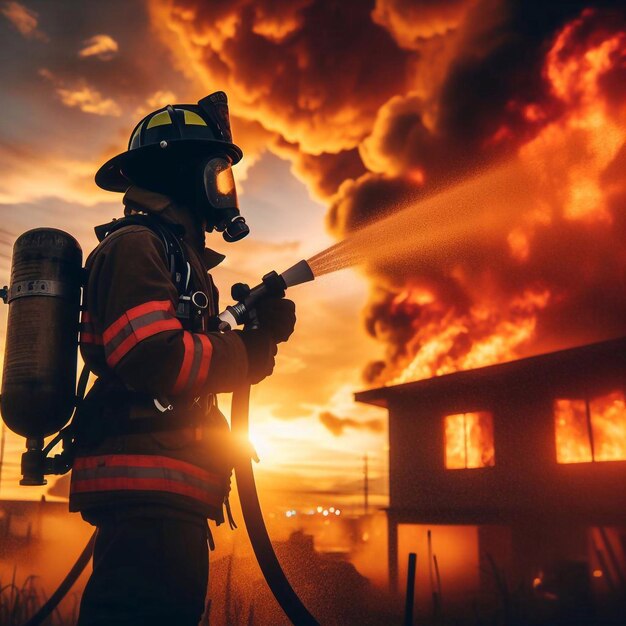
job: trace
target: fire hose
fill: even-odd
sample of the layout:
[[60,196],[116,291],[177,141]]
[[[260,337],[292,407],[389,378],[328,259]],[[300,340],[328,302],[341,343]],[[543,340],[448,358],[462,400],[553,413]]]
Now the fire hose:
[[[275,554],[261,511],[251,458],[242,456],[236,461],[235,472],[244,521],[256,557],[264,577],[272,593],[280,606],[292,623],[297,626],[319,626],[318,622],[307,609],[290,584]],[[238,300],[237,304],[227,307],[219,316],[222,331],[243,323],[250,327],[255,327],[254,304],[264,297],[273,296],[283,297],[286,288],[315,279],[307,261],[301,261],[280,275],[275,272],[267,274],[260,285],[251,289],[244,285],[233,286],[233,297]],[[91,559],[96,536],[95,531],[68,574],[46,602],[23,626],[38,626],[53,612],[72,587]],[[231,428],[240,441],[248,441],[250,385],[244,385],[234,391],[232,398],[231,417]]]
[[84,570],[91,559],[93,552],[96,536],[96,532],[94,532],[76,561],[64,579],[54,592],[31,618],[26,621],[22,626],[38,626],[51,615],[63,598],[65,597]]
[[[252,465],[251,458],[240,458],[235,467],[235,472],[242,511],[247,531],[256,557],[264,577],[276,600],[292,623],[298,626],[318,626],[318,622],[307,609],[291,586],[276,556],[267,531],[260,506]],[[234,433],[240,436],[242,441],[248,434],[250,386],[245,386],[233,393],[231,413],[231,425]]]
[[[265,525],[258,497],[251,459],[241,457],[235,467],[237,486],[246,528],[256,557],[264,577],[272,593],[280,606],[292,623],[298,626],[318,626],[318,623],[304,605],[290,584],[276,556]],[[88,564],[92,556],[96,535],[95,531],[75,563],[59,586],[39,610],[22,626],[38,626],[51,615],[61,601],[65,597]],[[243,441],[248,438],[250,386],[246,385],[233,392],[231,414],[231,424],[233,432]]]

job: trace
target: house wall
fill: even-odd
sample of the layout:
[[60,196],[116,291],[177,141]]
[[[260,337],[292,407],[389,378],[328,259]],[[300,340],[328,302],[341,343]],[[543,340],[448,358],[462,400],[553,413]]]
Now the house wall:
[[[626,524],[626,491],[623,486],[626,475],[626,461],[573,464],[558,464],[556,460],[553,407],[554,399],[582,393],[579,386],[569,389],[535,381],[531,384],[491,388],[479,394],[460,394],[453,389],[445,396],[416,398],[409,396],[390,400],[390,507],[400,522],[483,524],[515,523],[522,519],[564,519],[592,524]],[[494,424],[495,466],[460,470],[446,470],[443,417],[450,413],[486,410],[492,412]]]
[[[554,415],[554,400],[591,398],[626,389],[626,338],[477,370],[357,394],[358,400],[389,408],[389,460],[388,559],[390,587],[397,590],[406,554],[401,552],[401,527],[408,524],[477,525],[481,572],[489,572],[488,552],[497,555],[497,565],[518,581],[529,584],[542,568],[582,567],[581,585],[586,586],[589,558],[586,537],[591,526],[626,526],[626,461],[557,464]],[[444,416],[475,411],[492,412],[494,432],[495,466],[451,471],[445,468]],[[489,588],[481,573],[481,589]]]

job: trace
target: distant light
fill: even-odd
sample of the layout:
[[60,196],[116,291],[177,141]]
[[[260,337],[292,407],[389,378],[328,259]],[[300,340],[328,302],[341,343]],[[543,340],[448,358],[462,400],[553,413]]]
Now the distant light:
[[362,540],[363,542],[367,542],[369,539],[369,534],[368,532],[364,532],[362,535]]
[[325,516],[325,517],[329,515],[329,511],[327,510],[323,510],[323,516]]
[[533,588],[536,588],[540,586],[542,582],[542,579],[539,577],[535,577],[533,580],[532,585],[533,583]]
[[342,512],[338,509],[337,508],[334,512],[336,516],[339,516],[341,513]]
[[323,509],[323,507],[322,506],[318,506],[316,510],[317,510],[317,513],[322,513]]
[[601,578],[603,575],[603,571],[599,569],[595,569],[592,574],[594,578]]
[[334,513],[335,512],[335,508],[334,507],[330,507],[329,509],[330,513]]
[[292,513],[289,509],[288,512],[287,510],[285,514],[286,516],[286,517],[290,518],[292,515]]

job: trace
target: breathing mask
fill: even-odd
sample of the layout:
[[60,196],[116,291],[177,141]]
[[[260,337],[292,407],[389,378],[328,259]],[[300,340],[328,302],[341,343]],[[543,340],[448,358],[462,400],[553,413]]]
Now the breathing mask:
[[237,195],[231,162],[228,158],[220,157],[213,157],[201,164],[201,177],[202,185],[197,204],[207,222],[207,231],[216,230],[223,233],[224,239],[228,242],[238,241],[249,234],[249,228],[239,211]]

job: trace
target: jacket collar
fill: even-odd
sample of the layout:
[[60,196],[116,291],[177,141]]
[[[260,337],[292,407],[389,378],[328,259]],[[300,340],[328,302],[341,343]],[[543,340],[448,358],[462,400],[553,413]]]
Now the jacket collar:
[[204,230],[186,207],[177,204],[168,196],[147,190],[137,186],[131,186],[126,192],[123,198],[123,203],[125,207],[124,214],[128,216],[135,212],[140,212],[158,216],[166,222],[181,227],[183,232],[183,239],[198,250],[203,252],[204,261],[208,269],[212,269],[224,260],[225,256],[204,246]]

